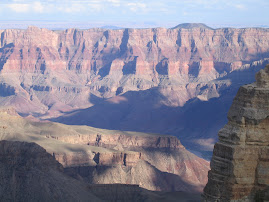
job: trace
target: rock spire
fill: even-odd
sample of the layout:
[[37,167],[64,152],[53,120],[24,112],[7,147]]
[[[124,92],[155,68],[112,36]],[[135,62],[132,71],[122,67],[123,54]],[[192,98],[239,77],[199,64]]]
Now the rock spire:
[[211,162],[211,169],[208,175],[208,182],[204,190],[203,199],[205,201],[263,201],[269,199],[269,123],[269,64],[264,69],[256,74],[256,82],[252,84],[242,86],[239,90],[228,113],[228,123],[219,132],[219,141],[215,145]]

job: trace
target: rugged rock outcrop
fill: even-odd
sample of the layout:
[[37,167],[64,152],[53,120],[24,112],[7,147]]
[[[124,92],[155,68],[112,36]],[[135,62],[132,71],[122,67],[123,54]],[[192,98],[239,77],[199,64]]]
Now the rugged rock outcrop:
[[[165,104],[171,106],[182,106],[190,99],[196,97],[206,86],[209,81],[223,76],[254,60],[261,59],[268,56],[269,46],[269,29],[256,28],[238,29],[227,28],[214,30],[206,28],[206,26],[183,25],[173,29],[156,28],[152,29],[124,29],[116,30],[94,29],[84,30],[70,29],[63,31],[52,31],[35,27],[30,27],[26,30],[1,30],[0,67],[0,73],[1,105],[13,105],[19,113],[36,113],[49,116],[55,116],[57,112],[90,106],[96,102],[95,96],[109,98],[130,91],[144,90],[159,86],[169,101]],[[20,107],[21,103],[25,107]]]
[[163,201],[176,202],[179,198],[182,201],[199,200],[199,195],[180,192],[166,193],[160,193],[149,191],[139,187],[139,185],[113,184],[106,184],[100,185],[88,184],[80,180],[75,179],[65,174],[63,166],[55,160],[53,156],[46,152],[45,149],[34,143],[21,142],[15,141],[0,141],[0,195],[1,201],[42,201],[89,201],[100,202],[98,201],[109,202],[119,201],[138,202],[142,201],[149,202]]
[[[70,29],[62,31],[53,31],[30,26],[27,30],[1,30],[0,67],[0,106],[13,106],[21,114],[45,119],[64,115],[70,111],[104,104],[104,97],[109,102],[118,106],[125,105],[129,106],[132,110],[120,110],[113,114],[112,121],[100,121],[94,118],[79,119],[83,124],[101,128],[149,132],[154,132],[164,134],[178,135],[182,141],[189,137],[199,138],[198,142],[210,141],[213,136],[203,139],[203,134],[209,134],[208,128],[208,124],[216,126],[210,134],[215,134],[224,121],[215,122],[209,121],[205,124],[200,124],[206,128],[196,127],[197,131],[187,131],[189,121],[185,121],[186,114],[180,115],[186,111],[177,108],[194,104],[193,99],[204,102],[221,96],[230,90],[232,84],[229,78],[225,80],[219,80],[231,74],[246,64],[268,57],[269,48],[268,35],[268,29],[257,28],[237,29],[228,28],[222,29],[211,29],[201,24],[184,24],[172,29],[157,28],[153,29],[121,29],[117,30],[95,29],[84,30]],[[192,138],[189,143],[185,140],[184,144],[194,149],[194,142]],[[70,119],[67,123],[76,124],[77,119]],[[198,117],[200,113],[194,111],[192,117]],[[170,117],[171,120],[163,120],[162,117]],[[149,114],[145,116],[144,109]],[[231,105],[228,101],[225,106]],[[218,121],[218,117],[212,119]],[[100,122],[103,126],[97,126]],[[134,107],[132,102],[137,103]],[[98,111],[99,115],[104,113]],[[95,119],[98,124],[93,123]],[[242,81],[246,78],[242,76]],[[108,113],[112,114],[111,109]],[[88,116],[97,116],[92,114]]]
[[209,171],[209,180],[204,190],[204,201],[259,201],[268,200],[269,172],[269,84],[269,64],[264,69],[256,74],[256,82],[252,84],[246,85],[241,87],[238,92],[228,113],[228,117],[229,121],[219,133],[219,142],[216,143],[211,162],[211,171]]
[[62,165],[58,162],[40,146],[34,143],[0,141],[0,179],[1,177],[0,186],[0,197],[2,201],[102,201],[92,194],[86,184],[78,181],[64,174]]
[[130,184],[137,184],[144,188],[151,190],[166,191],[176,191],[197,192],[201,191],[207,181],[207,174],[209,167],[209,163],[186,150],[176,137],[134,132],[112,131],[94,128],[86,126],[70,126],[58,123],[34,121],[0,111],[0,139],[3,140],[34,142],[40,145],[53,155],[56,160],[62,164],[69,175],[85,181],[92,184],[109,184],[113,183]]
[[130,150],[138,148],[155,149],[184,149],[184,147],[177,138],[173,136],[153,134],[152,135],[148,135],[144,133],[128,132],[124,133],[120,131],[115,131],[113,135],[103,134],[96,132],[86,134],[82,135],[81,134],[73,135],[61,135],[56,136],[52,135],[46,135],[47,138],[54,138],[61,141],[74,144],[85,144],[94,146],[98,146],[112,149],[117,148],[128,149]]
[[[171,103],[168,96],[164,95],[162,91],[158,88],[154,88],[143,91],[134,91],[125,93],[102,102],[86,109],[77,110],[73,112],[51,120],[66,124],[83,125],[87,125],[99,128],[114,130],[134,131],[141,132],[165,134],[173,135],[178,137],[184,146],[188,149],[203,152],[205,158],[211,159],[213,147],[217,139],[216,133],[227,123],[227,113],[238,90],[241,86],[255,81],[255,74],[265,66],[269,62],[268,58],[267,60],[255,61],[249,65],[245,65],[223,77],[210,82],[203,89],[196,98],[189,101],[182,107],[168,106],[163,103]],[[178,101],[185,96],[185,92],[177,96],[172,88],[170,93],[174,95],[173,100]],[[196,84],[188,84],[189,88],[195,87]]]

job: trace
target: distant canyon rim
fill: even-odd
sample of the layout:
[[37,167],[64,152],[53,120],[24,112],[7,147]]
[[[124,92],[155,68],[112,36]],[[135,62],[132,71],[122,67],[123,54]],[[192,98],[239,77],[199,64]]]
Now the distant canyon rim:
[[170,29],[161,28],[143,29],[123,29],[113,30],[96,28],[87,30],[70,29],[54,31],[33,27],[24,30],[14,29],[1,30],[0,67],[0,107],[14,107],[20,114],[29,118],[51,120],[67,124],[84,125],[107,129],[157,133],[177,136],[186,147],[195,153],[206,158],[210,155],[216,140],[217,131],[227,122],[226,114],[240,85],[253,82],[255,73],[268,63],[269,51],[269,29],[263,28],[246,28],[242,29],[228,28],[213,29],[203,24],[182,24]]

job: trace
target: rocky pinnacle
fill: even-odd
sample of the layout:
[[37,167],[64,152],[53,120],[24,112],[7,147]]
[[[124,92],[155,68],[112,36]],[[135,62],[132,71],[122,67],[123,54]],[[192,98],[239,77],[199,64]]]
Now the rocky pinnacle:
[[269,196],[268,185],[269,187],[269,64],[264,69],[256,74],[256,82],[248,85],[242,86],[239,90],[228,113],[228,123],[219,132],[219,141],[215,145],[211,162],[211,169],[208,175],[208,182],[204,190],[203,197],[204,201],[261,201],[268,200]]

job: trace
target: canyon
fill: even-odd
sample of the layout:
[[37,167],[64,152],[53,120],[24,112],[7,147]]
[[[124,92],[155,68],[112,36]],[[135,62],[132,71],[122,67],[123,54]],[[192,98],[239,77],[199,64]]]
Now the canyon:
[[62,124],[45,121],[33,120],[19,116],[14,109],[2,109],[0,112],[0,140],[27,142],[34,142],[42,147],[49,153],[63,166],[65,174],[89,184],[135,184],[143,188],[154,191],[161,191],[165,192],[180,191],[197,193],[201,192],[207,181],[207,173],[209,169],[209,162],[196,156],[190,152],[186,150],[177,138],[172,136],[134,132],[114,131],[95,128],[87,126],[70,126]]
[[[177,201],[173,194],[179,193],[178,198],[193,192],[195,198],[204,188],[203,201],[233,200],[238,201],[268,200],[268,129],[269,45],[269,29],[261,28],[246,28],[242,29],[226,28],[214,29],[202,24],[182,24],[170,29],[161,28],[145,29],[121,29],[113,30],[96,28],[85,30],[72,29],[62,30],[50,30],[34,27],[25,30],[13,29],[1,30],[0,65],[0,150],[1,165],[0,169],[3,179],[0,194],[9,190],[6,200],[16,200],[21,197],[34,197],[37,201],[41,195],[47,200],[67,199],[83,201],[87,198],[108,201],[114,199],[141,201],[156,201],[171,198],[171,201]],[[21,196],[24,191],[38,186],[37,195]],[[206,159],[211,158],[213,146],[214,150],[208,177],[209,163]],[[256,83],[245,85],[253,82],[256,73]],[[216,135],[220,128],[218,143]],[[102,194],[105,189],[106,195]]]
[[0,169],[1,179],[0,194],[1,200],[8,201],[82,201],[111,202],[120,200],[123,201],[137,202],[142,201],[148,202],[157,201],[164,201],[175,202],[179,199],[183,201],[195,200],[199,200],[199,195],[179,192],[167,193],[149,191],[141,188],[137,185],[110,184],[102,185],[90,185],[80,180],[75,179],[65,174],[63,166],[58,162],[55,159],[51,154],[47,153],[45,149],[34,143],[21,142],[15,141],[4,141],[0,141]]
[[[1,30],[0,67],[0,105],[7,107],[13,106],[22,116],[31,116],[41,119],[49,119],[67,124],[86,125],[107,129],[168,134],[177,136],[187,148],[197,152],[211,151],[216,138],[215,133],[226,123],[225,115],[239,86],[253,80],[255,73],[268,63],[268,29],[262,28],[250,28],[240,29],[228,28],[214,29],[198,24],[188,24],[169,29],[162,28],[144,29],[128,29],[110,30],[97,28],[86,30],[71,29],[55,31],[33,27],[23,30],[13,29]],[[208,106],[214,106],[210,111]],[[189,127],[191,123],[196,127]]]
[[269,195],[268,187],[269,183],[269,160],[268,156],[269,150],[269,129],[268,125],[269,109],[269,65],[256,74],[256,82],[251,84],[242,86],[239,90],[228,113],[228,118],[229,122],[219,131],[219,140],[215,145],[211,162],[211,169],[208,175],[208,183],[204,190],[204,201],[269,201]]

